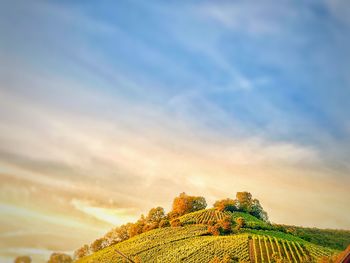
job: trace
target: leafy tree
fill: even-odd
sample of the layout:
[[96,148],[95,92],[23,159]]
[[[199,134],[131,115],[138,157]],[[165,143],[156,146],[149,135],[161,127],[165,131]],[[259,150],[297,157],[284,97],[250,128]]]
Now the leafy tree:
[[107,242],[106,238],[103,237],[103,238],[96,239],[90,246],[90,250],[93,252],[96,252],[102,249],[107,246]]
[[47,263],[72,263],[73,261],[71,257],[71,256],[68,255],[63,253],[59,253],[55,252],[57,253],[52,253],[50,257],[50,258]]
[[145,218],[144,220],[143,214],[140,219],[135,223],[130,225],[128,229],[128,236],[131,237],[138,235],[144,232],[145,222]]
[[239,211],[248,212],[248,214],[251,210],[252,201],[252,197],[251,193],[247,192],[237,192],[236,197],[237,206]]
[[74,258],[77,259],[81,258],[89,254],[89,246],[86,244],[76,250],[74,253]]
[[253,199],[250,207],[250,213],[254,216],[266,222],[268,221],[268,217],[267,212],[264,211],[258,199]]
[[204,198],[205,197],[195,196],[190,196],[185,193],[181,193],[179,196],[174,199],[172,207],[172,211],[168,214],[170,218],[175,218],[181,216],[185,214],[204,209],[206,208],[207,204]]
[[14,263],[31,263],[31,258],[28,256],[19,256],[15,259]]
[[223,219],[224,220],[219,220],[217,224],[220,226],[220,232],[223,234],[227,234],[231,233],[232,227],[232,222],[230,217],[228,216]]
[[123,225],[122,225],[112,230],[112,233],[108,236],[111,236],[113,240],[113,243],[117,243],[128,239],[130,237],[129,234],[129,230],[133,224],[132,223],[128,223]]
[[237,211],[237,204],[236,200],[235,200],[228,198],[227,199],[219,200],[214,203],[214,208],[219,211],[223,212],[226,211],[230,211],[232,212]]
[[253,199],[251,193],[247,192],[237,192],[236,197],[236,206],[238,210],[244,212],[249,213],[258,218],[266,222],[268,222],[268,216],[266,212],[265,212],[257,199]]
[[146,222],[147,224],[151,224],[156,223],[158,226],[160,222],[160,221],[164,219],[166,219],[166,217],[164,209],[161,207],[155,207],[157,208],[152,208],[148,213],[148,214],[146,218]]
[[192,203],[191,201],[191,212],[193,212],[201,210],[206,208],[207,206],[207,205],[206,201],[204,197],[197,196],[196,198],[196,196],[192,196],[191,199]]
[[165,219],[161,220],[159,224],[159,228],[169,227],[170,225],[170,223],[168,219]]
[[159,227],[159,224],[155,222],[151,223],[149,223],[144,226],[143,231],[143,232],[147,232],[151,230],[155,229]]

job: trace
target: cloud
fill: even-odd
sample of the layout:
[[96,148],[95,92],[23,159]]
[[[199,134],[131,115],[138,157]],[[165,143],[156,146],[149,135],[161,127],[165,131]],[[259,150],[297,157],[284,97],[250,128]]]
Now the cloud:
[[129,215],[134,213],[134,212],[132,208],[125,209],[111,208],[98,207],[90,205],[89,203],[74,199],[71,202],[74,207],[79,210],[100,220],[102,220],[114,225],[121,225],[125,223],[137,221],[137,217]]
[[[244,2],[230,2],[206,3],[200,6],[189,3],[175,8],[170,4],[139,4],[136,9],[144,16],[124,16],[122,6],[108,7],[114,16],[105,16],[106,10],[92,12],[89,6],[44,5],[19,7],[22,15],[14,31],[7,26],[13,13],[1,16],[6,22],[0,28],[3,35],[11,31],[1,59],[0,92],[0,199],[1,207],[11,218],[0,218],[4,222],[0,238],[7,247],[35,247],[51,250],[68,250],[97,238],[114,225],[133,220],[153,207],[160,205],[170,210],[172,198],[180,192],[205,196],[209,204],[220,198],[232,197],[236,191],[247,190],[260,199],[273,222],[325,227],[349,228],[349,218],[342,213],[347,207],[349,177],[349,124],[346,120],[348,95],[345,82],[346,56],[340,40],[347,38],[341,28],[332,32],[333,20],[309,6],[296,7],[291,4]],[[304,210],[296,218],[293,211]],[[337,44],[336,52],[332,50],[331,44]],[[31,233],[34,228],[39,235]]]
[[261,36],[272,35],[282,33],[283,28],[287,22],[296,17],[296,13],[290,2],[277,3],[272,1],[264,1],[260,2],[248,1],[236,1],[234,2],[224,2],[217,4],[212,3],[199,7],[200,13],[205,16],[212,19],[227,28],[238,32],[251,34],[257,36]]
[[346,26],[350,26],[350,20],[348,14],[350,10],[350,6],[348,2],[345,0],[325,0],[325,3],[331,13],[338,21],[342,23]]

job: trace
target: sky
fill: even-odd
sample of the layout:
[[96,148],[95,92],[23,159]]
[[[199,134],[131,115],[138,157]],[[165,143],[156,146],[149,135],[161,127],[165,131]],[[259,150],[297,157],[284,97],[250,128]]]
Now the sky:
[[210,207],[215,200],[234,196],[237,191],[250,191],[268,213],[271,222],[325,228],[350,229],[350,216],[348,209],[350,198],[350,117],[350,5],[347,0],[267,1],[47,1],[0,0],[0,262],[12,262],[16,255],[31,255],[35,262],[44,262],[54,250],[70,253],[75,249],[100,237],[114,226],[133,221],[153,207],[161,205],[169,212],[173,198],[182,192],[205,197]]

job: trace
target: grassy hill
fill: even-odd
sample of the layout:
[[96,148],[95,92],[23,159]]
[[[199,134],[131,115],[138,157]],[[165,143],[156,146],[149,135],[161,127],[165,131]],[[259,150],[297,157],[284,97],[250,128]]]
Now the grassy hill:
[[[76,263],[96,263],[125,262],[122,256],[117,253],[116,250],[120,251],[130,258],[138,257],[143,262],[196,262],[209,263],[215,257],[221,258],[225,256],[229,256],[232,262],[271,262],[274,254],[286,259],[290,262],[315,262],[323,256],[329,256],[338,251],[309,242],[294,235],[275,230],[271,225],[258,219],[253,216],[246,213],[238,212],[219,212],[212,209],[207,209],[187,214],[179,218],[183,225],[179,227],[165,227],[152,230],[133,237],[127,240],[103,249],[91,255],[79,259]],[[242,217],[246,219],[246,226],[242,229],[231,234],[223,236],[213,236],[208,233],[208,228],[206,224],[210,221],[217,221],[229,215],[234,223],[235,218]]]
[[235,199],[226,198],[215,202],[213,208],[205,209],[207,205],[205,199],[199,196],[190,196],[182,193],[174,199],[171,211],[166,214],[163,208],[159,207],[152,208],[146,216],[142,215],[138,221],[114,228],[103,237],[94,241],[91,245],[85,245],[75,251],[76,263],[113,263],[124,262],[147,263],[151,262],[168,263],[187,262],[214,263],[245,262],[258,263],[262,262],[271,263],[297,263],[302,262],[307,263],[318,262],[326,257],[333,257],[350,244],[350,231],[324,230],[272,224],[268,221],[268,217],[257,199],[253,199],[249,192],[238,192]]

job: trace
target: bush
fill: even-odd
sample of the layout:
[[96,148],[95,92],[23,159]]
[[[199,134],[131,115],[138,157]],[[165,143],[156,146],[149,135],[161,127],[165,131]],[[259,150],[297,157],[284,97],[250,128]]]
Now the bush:
[[210,224],[208,227],[208,233],[209,233],[214,236],[219,236],[220,234],[220,226],[217,224],[216,224],[212,226]]
[[215,236],[221,235],[228,234],[232,232],[232,223],[230,218],[228,217],[224,218],[226,219],[220,220],[217,223],[212,225],[208,225],[208,233],[209,233]]
[[239,230],[244,227],[246,223],[245,224],[245,219],[242,217],[240,217],[235,220],[237,225],[236,225],[235,229],[238,230]]
[[161,220],[159,224],[159,228],[169,227],[170,225],[170,223],[168,219],[165,219]]
[[228,211],[232,212],[237,211],[237,204],[235,200],[228,198],[226,199],[220,200],[215,202],[214,204],[214,208],[219,211],[224,212],[224,211]]
[[182,225],[181,221],[177,218],[173,220],[170,222],[171,227],[181,227]]

